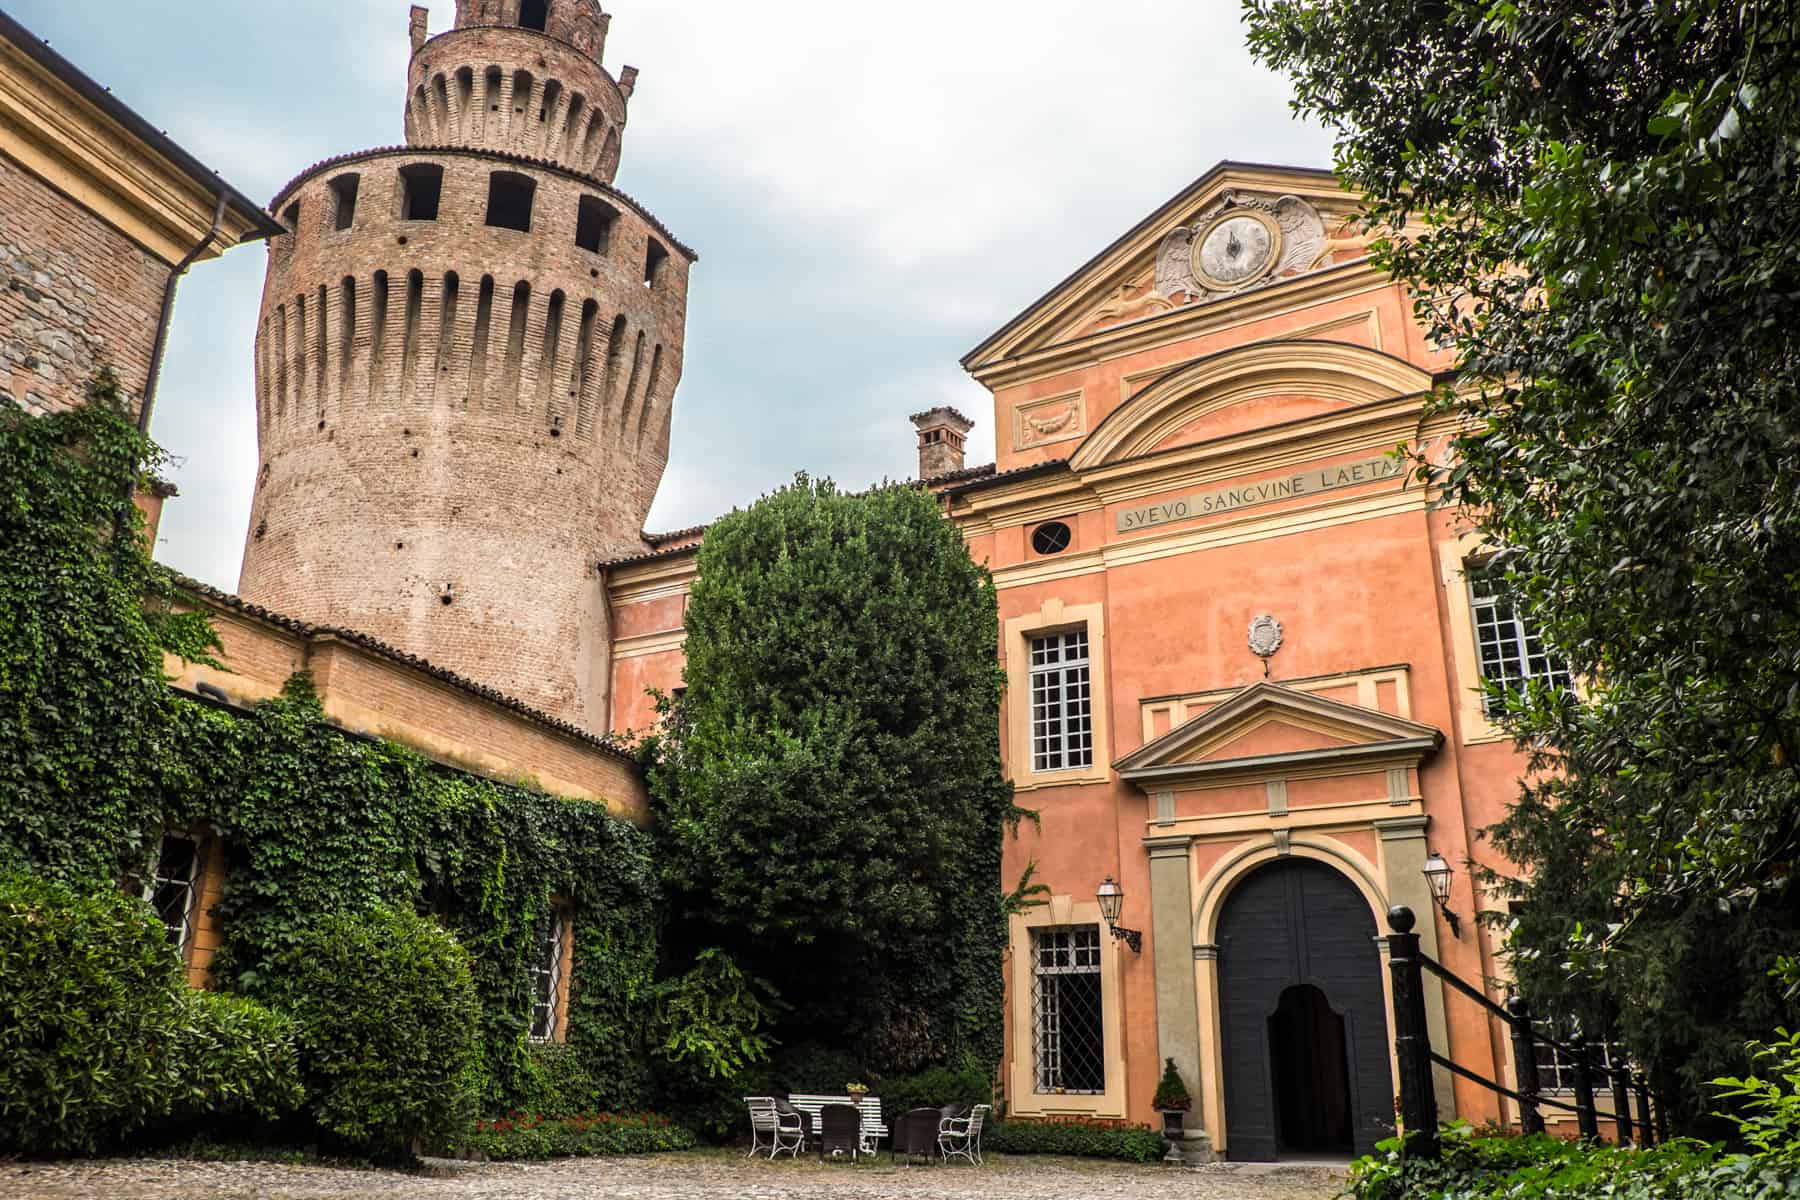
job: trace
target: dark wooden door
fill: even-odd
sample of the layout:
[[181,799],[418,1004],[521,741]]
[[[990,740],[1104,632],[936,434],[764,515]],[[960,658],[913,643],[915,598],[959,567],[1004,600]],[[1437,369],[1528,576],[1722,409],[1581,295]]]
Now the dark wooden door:
[[[1218,926],[1221,1027],[1226,1135],[1230,1159],[1262,1161],[1278,1159],[1282,1151],[1272,1027],[1287,989],[1308,984],[1322,992],[1332,1014],[1341,1017],[1354,1153],[1369,1153],[1377,1140],[1392,1135],[1392,1077],[1387,1045],[1388,1033],[1375,922],[1365,899],[1349,880],[1328,866],[1307,860],[1285,860],[1260,869],[1241,882],[1227,899]],[[1274,1029],[1294,1029],[1294,1023],[1277,1020]],[[1320,1096],[1315,1103],[1331,1105],[1336,1098]]]

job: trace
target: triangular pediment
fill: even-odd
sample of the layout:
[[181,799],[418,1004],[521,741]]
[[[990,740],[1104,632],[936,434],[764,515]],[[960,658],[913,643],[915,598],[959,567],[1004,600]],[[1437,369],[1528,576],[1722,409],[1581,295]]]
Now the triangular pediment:
[[[1343,193],[1331,171],[1222,161],[1169,200],[963,357],[964,368],[978,374],[986,367],[1020,355],[1079,340],[1118,325],[1165,318],[1180,319],[1176,314],[1363,255],[1363,238],[1347,225],[1354,212],[1354,199]],[[1240,239],[1223,230],[1217,247],[1204,244],[1208,231],[1234,215],[1242,216]]]
[[1433,727],[1388,713],[1299,691],[1266,681],[1250,686],[1119,760],[1114,766],[1122,777],[1147,786],[1151,781],[1233,774],[1289,766],[1324,766],[1334,763],[1352,764],[1377,759],[1405,758],[1422,759],[1442,745],[1442,733]]

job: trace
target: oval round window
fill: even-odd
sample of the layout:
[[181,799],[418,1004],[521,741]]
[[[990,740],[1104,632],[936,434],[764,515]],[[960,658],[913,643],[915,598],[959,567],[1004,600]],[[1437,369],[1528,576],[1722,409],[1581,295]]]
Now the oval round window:
[[1072,531],[1065,522],[1050,522],[1036,528],[1032,534],[1032,545],[1035,552],[1041,555],[1053,555],[1066,550],[1072,542]]

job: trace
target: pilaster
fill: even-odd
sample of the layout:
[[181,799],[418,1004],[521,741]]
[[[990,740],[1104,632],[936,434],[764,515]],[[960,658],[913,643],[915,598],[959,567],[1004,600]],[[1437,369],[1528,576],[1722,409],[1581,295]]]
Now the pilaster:
[[[1416,928],[1423,952],[1436,961],[1442,962],[1437,934],[1436,907],[1423,872],[1427,852],[1426,831],[1430,818],[1422,814],[1373,821],[1380,836],[1385,879],[1390,904],[1406,906],[1421,917]],[[1450,1058],[1443,983],[1433,974],[1425,971],[1423,981],[1427,1030],[1433,1051]],[[1433,1064],[1433,1086],[1441,1120],[1453,1119],[1456,1112],[1452,1074],[1444,1067]]]
[[1204,1136],[1205,1118],[1200,1062],[1200,1039],[1192,941],[1190,836],[1146,837],[1145,842],[1150,861],[1151,931],[1156,1003],[1159,1057],[1173,1060],[1191,1098],[1187,1132],[1189,1145],[1210,1146],[1210,1139]]

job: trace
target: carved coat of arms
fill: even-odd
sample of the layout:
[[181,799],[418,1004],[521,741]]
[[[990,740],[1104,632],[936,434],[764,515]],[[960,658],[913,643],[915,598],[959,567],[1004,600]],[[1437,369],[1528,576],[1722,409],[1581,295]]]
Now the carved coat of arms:
[[1249,647],[1257,656],[1266,660],[1278,652],[1283,642],[1283,629],[1279,621],[1271,615],[1263,614],[1256,617],[1250,622],[1248,634]]

